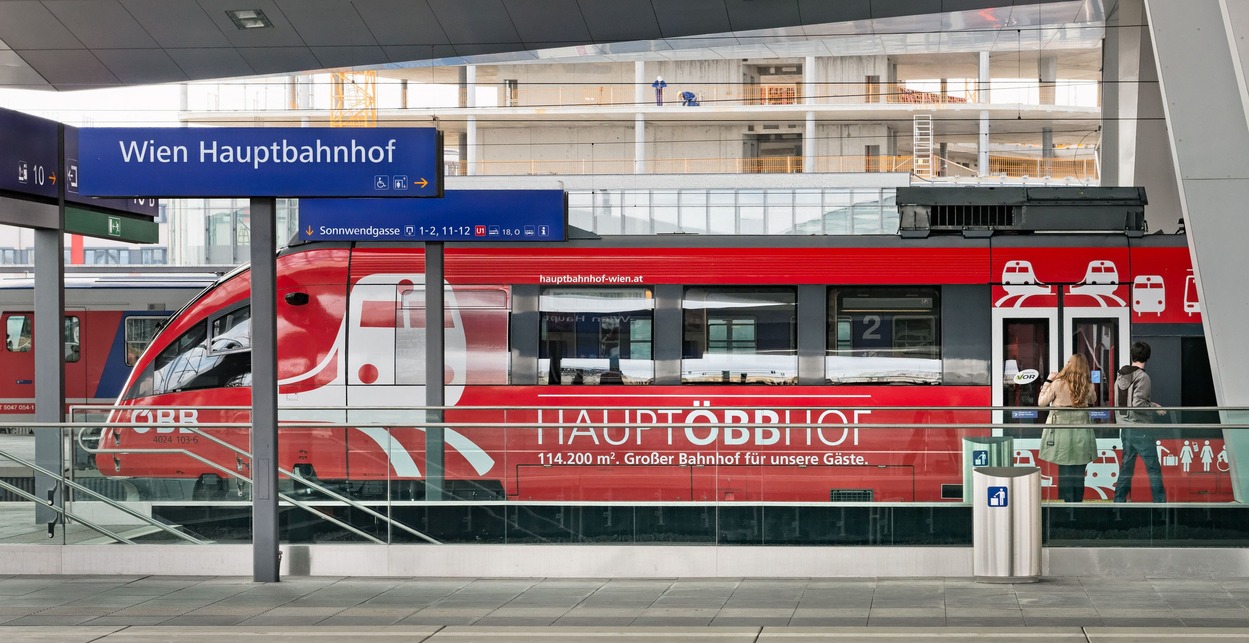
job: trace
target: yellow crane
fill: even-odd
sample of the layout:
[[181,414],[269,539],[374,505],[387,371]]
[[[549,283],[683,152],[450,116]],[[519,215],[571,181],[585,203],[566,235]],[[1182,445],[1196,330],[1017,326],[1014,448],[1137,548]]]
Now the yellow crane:
[[376,127],[377,121],[376,91],[377,83],[377,71],[336,71],[331,73],[333,94],[330,121],[332,127]]

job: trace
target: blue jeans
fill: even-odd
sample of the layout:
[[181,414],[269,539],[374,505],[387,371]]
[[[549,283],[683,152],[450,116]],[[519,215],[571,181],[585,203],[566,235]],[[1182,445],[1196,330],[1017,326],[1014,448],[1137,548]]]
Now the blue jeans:
[[1124,428],[1121,432],[1123,445],[1122,458],[1118,479],[1115,488],[1114,502],[1126,502],[1130,494],[1136,459],[1138,455],[1143,462],[1150,481],[1152,500],[1156,503],[1165,503],[1166,498],[1161,469],[1157,454],[1155,439],[1150,431],[1142,429],[1132,429]]

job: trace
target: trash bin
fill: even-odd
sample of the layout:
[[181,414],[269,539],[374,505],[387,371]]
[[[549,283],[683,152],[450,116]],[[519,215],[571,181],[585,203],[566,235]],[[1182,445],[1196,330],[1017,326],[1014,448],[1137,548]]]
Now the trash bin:
[[974,469],[973,524],[973,575],[978,582],[1037,582],[1041,572],[1040,468],[1035,467],[979,467]]
[[1006,436],[980,436],[963,438],[963,501],[970,502],[973,498],[973,487],[972,470],[977,467],[1010,467],[1014,464],[1013,455],[1013,438]]

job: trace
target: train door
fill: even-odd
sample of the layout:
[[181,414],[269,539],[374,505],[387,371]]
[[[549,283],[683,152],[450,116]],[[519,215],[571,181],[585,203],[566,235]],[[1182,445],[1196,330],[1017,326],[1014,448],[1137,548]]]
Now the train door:
[[68,308],[64,317],[65,395],[67,404],[81,404],[90,403],[94,392],[88,387],[88,370],[95,355],[87,355],[92,343],[85,340],[93,317],[83,308]]
[[[994,434],[1014,437],[1015,462],[1039,464],[1042,468],[1043,486],[1052,486],[1055,473],[1051,465],[1035,459],[1040,447],[1040,424],[1045,422],[1048,413],[1037,405],[1041,386],[1048,375],[1061,369],[1071,355],[1080,354],[1087,360],[1097,397],[1089,416],[1092,423],[1110,422],[1116,370],[1126,361],[1126,348],[1129,344],[1129,308],[1117,297],[1087,292],[1087,288],[1079,284],[1072,286],[1053,286],[1055,295],[1040,299],[1035,307],[993,308],[993,404],[1007,408],[994,412],[995,422],[1009,426],[995,430]],[[1099,457],[1086,470],[1086,489],[1090,497],[1111,498],[1118,468],[1115,431],[1109,429],[1097,432]]]
[[1050,373],[1060,370],[1072,354],[1081,354],[1088,361],[1097,395],[1097,406],[1111,406],[1113,401],[1113,383],[1116,370],[1125,363],[1129,328],[1127,307],[1110,309],[1078,307],[1056,307],[1021,310],[994,310],[993,347],[994,390],[993,401],[994,406],[1017,407],[995,412],[995,422],[1007,424],[1036,424],[1045,421],[1044,411],[1036,408],[1041,385]]
[[[0,386],[1,414],[12,419],[23,417],[33,420],[35,389],[35,361],[33,343],[34,320],[31,312],[7,312],[0,316],[0,322],[5,330],[5,345],[0,368],[6,375]],[[65,359],[65,395],[67,403],[82,403],[88,401],[87,378],[87,363],[84,357],[85,348],[84,335],[86,314],[84,309],[69,309],[64,319]]]

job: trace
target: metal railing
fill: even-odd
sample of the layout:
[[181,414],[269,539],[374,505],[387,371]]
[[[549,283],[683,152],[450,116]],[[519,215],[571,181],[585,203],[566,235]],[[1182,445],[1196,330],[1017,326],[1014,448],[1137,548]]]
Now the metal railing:
[[[809,167],[802,156],[787,156],[744,158],[649,158],[642,161],[640,166],[644,174],[671,174],[852,173],[912,172],[915,158],[909,155],[866,156],[862,155],[814,156]],[[567,159],[484,159],[476,161],[476,174],[493,176],[549,175],[635,174],[639,166],[632,158],[596,158],[589,145],[583,145],[584,149]],[[995,178],[1046,180],[1069,180],[1094,184],[1100,180],[1098,165],[1094,157],[1064,158],[1048,158],[990,155],[988,176]],[[945,163],[936,162],[937,180],[959,177],[978,177],[978,171],[967,165],[975,160],[955,161],[945,159]],[[451,175],[468,175],[468,162],[447,163],[446,172]]]
[[[729,518],[757,511],[822,515],[832,510],[922,507],[935,512],[968,505],[962,481],[973,464],[1041,466],[1047,506],[1076,506],[1055,501],[1059,472],[1041,460],[1040,429],[1092,429],[1098,455],[1086,466],[1087,502],[1080,508],[1093,510],[1112,499],[1124,452],[1117,429],[1151,430],[1169,507],[1242,508],[1233,494],[1233,450],[1224,438],[1249,426],[1227,419],[1249,417],[1249,408],[1169,408],[1171,423],[1150,425],[1112,423],[1112,409],[1094,409],[1088,425],[1043,425],[1044,409],[1011,407],[809,407],[774,407],[577,407],[315,408],[283,409],[283,415],[338,416],[343,422],[279,421],[283,445],[278,498],[288,517],[288,538],[356,542],[585,542],[615,538],[616,520],[632,521],[625,539],[686,538],[666,531],[672,520],[683,530],[704,533],[709,509],[719,530],[735,528]],[[51,501],[13,481],[12,467],[0,470],[0,489],[9,495],[0,510],[11,512],[16,505],[46,507],[58,518],[32,527],[81,526],[122,544],[159,534],[193,544],[247,539],[218,525],[246,519],[251,482],[246,423],[197,421],[190,423],[121,422],[132,408],[90,407],[91,414],[121,413],[111,420],[28,426],[36,431],[61,431],[60,472],[11,447],[34,438],[15,435],[0,440],[0,465],[14,463],[33,476],[47,476],[59,490]],[[425,470],[426,435],[442,434],[446,473],[431,480]],[[1006,440],[1007,462],[978,462],[977,443]],[[1138,474],[1133,507],[1151,507],[1145,472]],[[217,496],[188,492],[206,478],[223,480]],[[202,417],[245,409],[188,409]],[[113,513],[80,507],[85,496]],[[130,494],[108,492],[110,483],[126,483]],[[341,456],[355,473],[334,472]],[[143,525],[142,533],[125,532],[125,524]],[[442,412],[441,422],[421,419]],[[431,498],[429,484],[442,490]]]

